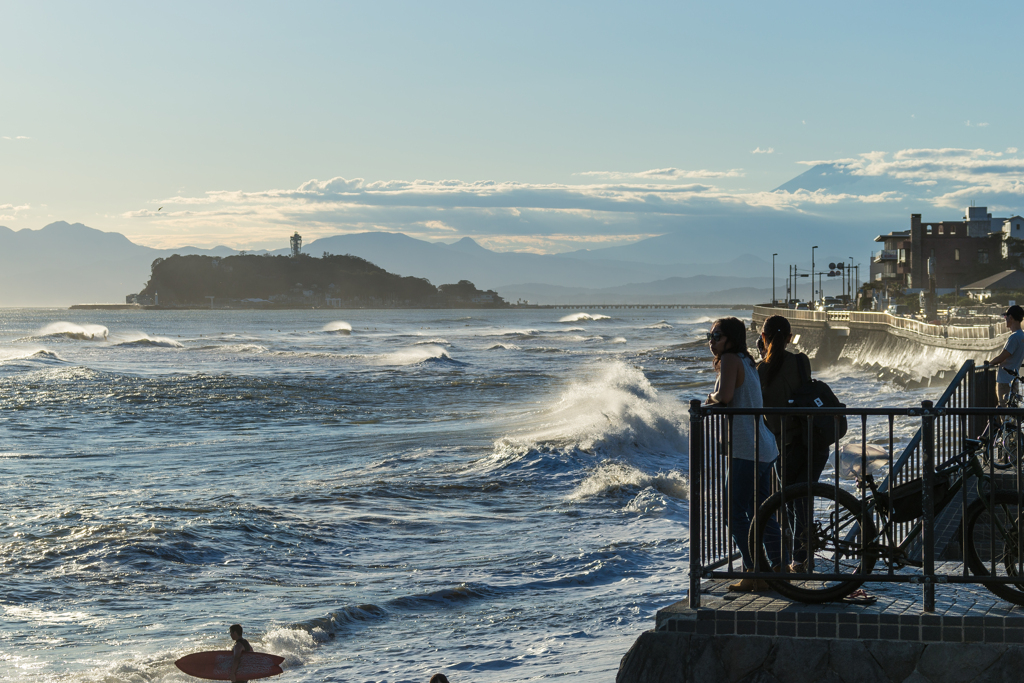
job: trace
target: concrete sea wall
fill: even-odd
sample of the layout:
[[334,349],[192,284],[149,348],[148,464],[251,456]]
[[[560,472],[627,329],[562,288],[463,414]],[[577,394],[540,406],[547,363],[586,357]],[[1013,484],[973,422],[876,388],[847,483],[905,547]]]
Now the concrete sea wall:
[[[810,357],[813,369],[820,369],[838,362],[845,362],[877,371],[883,380],[892,380],[905,385],[945,385],[950,372],[956,372],[968,358],[980,362],[997,355],[1005,342],[1008,333],[996,333],[992,327],[964,328],[946,328],[881,314],[843,312],[838,314],[755,307],[753,315],[754,328],[758,330],[768,315],[782,315],[789,319],[794,335],[794,347]],[[979,338],[968,338],[967,334],[977,334]]]
[[1019,681],[1024,671],[1024,646],[1011,644],[938,642],[928,643],[888,640],[821,639],[746,635],[722,636],[648,631],[641,635],[621,662],[615,683],[978,683]]

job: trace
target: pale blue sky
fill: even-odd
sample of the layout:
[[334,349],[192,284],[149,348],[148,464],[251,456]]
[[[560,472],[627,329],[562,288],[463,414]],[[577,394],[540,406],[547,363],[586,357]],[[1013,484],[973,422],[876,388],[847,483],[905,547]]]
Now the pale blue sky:
[[[671,219],[648,220],[649,208],[611,223],[591,199],[644,201],[651,183],[711,187],[718,204],[746,203],[808,169],[799,161],[851,159],[868,152],[947,148],[984,150],[1018,159],[1022,61],[1015,34],[1024,14],[1019,3],[785,3],[513,3],[5,2],[0,8],[0,226],[36,229],[54,220],[78,221],[155,246],[227,244],[239,248],[272,246],[293,227],[313,237],[347,231],[390,229],[435,239],[472,235],[493,248],[551,251],[614,243],[671,229]],[[309,196],[281,197],[311,180],[366,179],[360,187],[395,181],[460,181],[456,202],[436,184],[401,190],[369,202],[333,197],[328,211],[311,210]],[[676,168],[676,176],[629,177],[632,172]],[[892,203],[896,229],[906,223],[906,202]],[[529,226],[501,227],[530,210],[538,213]],[[550,206],[550,193],[578,198]]]

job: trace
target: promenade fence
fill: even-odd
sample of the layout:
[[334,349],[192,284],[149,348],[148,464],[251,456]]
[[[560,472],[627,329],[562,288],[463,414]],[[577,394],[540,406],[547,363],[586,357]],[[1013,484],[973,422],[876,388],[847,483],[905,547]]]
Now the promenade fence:
[[[877,489],[885,494],[901,484],[921,484],[921,526],[915,520],[891,524],[885,543],[899,547],[915,534],[909,553],[910,567],[881,566],[872,573],[856,577],[865,581],[922,582],[925,611],[934,611],[934,584],[943,583],[1015,584],[1024,591],[1024,555],[1014,567],[995,568],[986,576],[970,574],[965,561],[961,575],[937,574],[935,570],[936,544],[934,485],[935,472],[965,453],[967,439],[981,436],[988,426],[990,434],[1007,417],[1015,419],[1017,458],[1001,477],[1010,480],[1020,499],[1022,477],[1020,443],[1024,409],[995,406],[994,367],[975,367],[974,361],[966,361],[936,403],[926,401],[919,407],[841,408],[790,409],[786,408],[741,409],[706,406],[695,400],[690,403],[689,484],[690,607],[700,607],[700,579],[779,578],[764,567],[752,573],[744,573],[737,548],[730,535],[728,474],[733,460],[733,422],[737,416],[782,416],[780,443],[788,442],[785,417],[831,416],[836,422],[841,414],[849,421],[849,433],[830,449],[831,474],[827,465],[822,480],[857,497],[863,510],[872,510],[872,522],[877,529],[883,528],[878,511],[867,505],[872,493],[857,482],[874,467],[886,474]],[[794,573],[786,575],[795,579],[840,580],[831,574]],[[961,510],[966,512],[974,481],[961,487]],[[987,444],[984,451],[990,474],[994,477],[992,443]],[[785,469],[787,457],[796,457],[783,448],[775,470]],[[884,457],[869,456],[868,444],[884,448]],[[847,444],[859,445],[859,459],[840,448]],[[807,431],[805,443],[811,442],[811,419],[806,419]],[[915,424],[919,427],[908,441],[906,436]],[[762,505],[755,491],[754,510]],[[779,489],[776,475],[773,493]],[[967,548],[962,535],[961,548]],[[1017,509],[1024,510],[1023,499]],[[942,542],[950,540],[948,532]]]
[[767,306],[754,306],[754,316],[763,318],[773,315],[782,315],[792,320],[862,324],[884,326],[908,331],[927,337],[950,339],[996,339],[1005,332],[1005,326],[1001,324],[993,324],[966,326],[938,325],[926,323],[913,319],[881,312],[859,311],[807,311]]

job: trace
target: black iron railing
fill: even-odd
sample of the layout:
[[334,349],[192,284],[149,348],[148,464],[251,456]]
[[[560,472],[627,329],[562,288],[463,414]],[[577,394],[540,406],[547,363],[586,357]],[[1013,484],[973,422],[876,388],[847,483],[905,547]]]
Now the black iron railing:
[[[972,582],[994,587],[1024,605],[1024,552],[1016,539],[1024,536],[1021,449],[1024,409],[995,406],[994,369],[967,361],[935,404],[927,401],[914,408],[731,409],[690,403],[690,606],[700,606],[700,583],[703,578],[736,579],[768,579],[783,592],[815,600],[831,593],[816,588],[833,586],[832,592],[866,581],[922,582],[925,611],[933,611],[935,582]],[[779,444],[787,443],[788,417],[802,417],[803,443],[811,444],[813,416],[846,417],[850,430],[844,439],[831,446],[823,481],[828,487],[814,486],[812,471],[803,484],[807,494],[793,494],[793,486],[782,491],[775,476],[772,492],[775,505],[763,505],[754,486],[753,510],[769,509],[782,528],[783,546],[779,567],[788,571],[782,584],[778,573],[756,561],[753,572],[744,572],[730,532],[728,475],[733,459],[733,422],[737,416],[781,416]],[[935,573],[936,551],[959,542],[964,561],[962,572],[955,575]],[[812,549],[809,561],[786,566],[786,542],[793,548]],[[807,523],[793,522],[799,516],[787,496],[807,500]],[[786,459],[799,456],[789,448],[781,448],[775,471],[785,470]],[[761,451],[759,430],[755,430],[754,462]],[[986,552],[978,539],[986,532],[989,546]],[[970,526],[956,518],[971,513]],[[806,457],[809,471],[813,453],[808,445]],[[920,509],[906,513],[907,503]],[[822,566],[814,566],[820,550]]]

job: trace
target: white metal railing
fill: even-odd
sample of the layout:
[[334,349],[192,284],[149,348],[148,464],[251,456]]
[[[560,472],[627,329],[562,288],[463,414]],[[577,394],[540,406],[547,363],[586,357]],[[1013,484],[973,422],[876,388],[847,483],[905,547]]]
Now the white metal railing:
[[936,338],[965,339],[996,339],[1005,332],[999,325],[950,326],[932,324],[883,312],[855,311],[807,311],[765,306],[755,306],[753,312],[755,317],[765,318],[774,315],[781,315],[794,320],[829,321],[873,324],[906,330],[924,336]]

